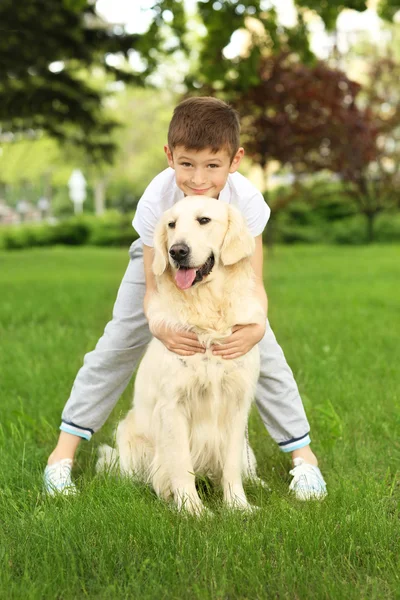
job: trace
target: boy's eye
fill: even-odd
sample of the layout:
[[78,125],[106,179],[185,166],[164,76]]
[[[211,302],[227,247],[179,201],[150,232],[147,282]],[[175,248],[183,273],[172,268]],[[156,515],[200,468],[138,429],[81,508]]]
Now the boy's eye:
[[186,162],[182,162],[181,165],[185,167],[191,167],[191,163]]
[[200,224],[203,225],[204,225],[210,222],[211,220],[211,219],[206,217],[202,217],[197,219]]
[[174,229],[176,224],[176,223],[172,221],[173,222],[169,222],[168,225],[169,228]]
[[211,168],[217,168],[220,166],[216,164],[209,164],[208,166]]

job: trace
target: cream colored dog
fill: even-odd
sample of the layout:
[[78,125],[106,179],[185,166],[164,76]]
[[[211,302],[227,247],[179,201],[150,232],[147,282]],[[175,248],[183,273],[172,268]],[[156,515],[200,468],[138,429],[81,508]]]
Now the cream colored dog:
[[212,198],[197,196],[185,198],[165,212],[155,231],[153,269],[156,279],[158,292],[152,300],[148,313],[149,321],[195,332],[207,352],[184,357],[170,351],[158,339],[153,338],[140,365],[136,378],[133,407],[118,427],[116,435],[117,450],[103,446],[98,465],[100,469],[117,460],[122,473],[151,483],[158,495],[165,499],[172,497],[180,509],[199,514],[204,508],[195,486],[195,473],[201,473],[222,484],[225,502],[232,508],[250,509],[243,489],[242,477],[256,479],[254,455],[246,439],[248,415],[254,395],[259,372],[259,353],[257,345],[239,359],[227,360],[213,355],[210,346],[219,343],[231,334],[232,327],[237,324],[264,323],[264,311],[254,295],[254,274],[249,258],[254,251],[254,240],[246,226],[243,217],[237,209]]

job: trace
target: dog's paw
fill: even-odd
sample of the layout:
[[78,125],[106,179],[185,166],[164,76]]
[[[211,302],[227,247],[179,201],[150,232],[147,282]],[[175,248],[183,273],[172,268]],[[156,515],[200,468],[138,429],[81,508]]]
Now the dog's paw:
[[178,509],[183,514],[190,515],[198,517],[207,515],[207,509],[201,501],[194,501],[191,499],[187,498]]
[[178,510],[184,514],[191,515],[199,517],[206,513],[207,510],[203,503],[198,495],[196,490],[179,490],[174,493],[175,500]]
[[232,501],[227,503],[227,507],[231,510],[237,511],[245,513],[253,513],[260,509],[259,508],[259,507],[252,505],[246,501]]
[[117,450],[103,443],[98,449],[98,459],[95,468],[97,473],[108,472],[113,472],[117,469],[118,465],[118,454]]

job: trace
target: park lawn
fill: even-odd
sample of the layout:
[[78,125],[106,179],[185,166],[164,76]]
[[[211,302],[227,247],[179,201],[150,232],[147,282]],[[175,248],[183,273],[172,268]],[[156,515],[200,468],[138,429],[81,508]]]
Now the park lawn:
[[347,599],[400,598],[400,391],[399,346],[400,330],[400,247],[331,247],[277,247],[265,262],[271,324],[299,383],[311,428],[312,445],[328,484],[329,496],[323,503],[300,503],[288,495],[290,458],[279,451],[266,432],[255,410],[251,416],[250,438],[258,459],[260,475],[270,484],[271,492],[248,486],[248,495],[261,509],[252,515],[230,514],[222,509],[220,493],[201,484],[206,503],[214,510],[214,518],[198,520],[176,514],[146,487],[95,474],[96,446],[110,439],[116,422],[129,406],[132,389],[130,385],[102,431],[89,443],[82,443],[74,473],[80,490],[79,497],[51,499],[42,495],[41,475],[47,456],[55,444],[61,411],[84,353],[92,349],[111,314],[113,301],[127,261],[127,252],[114,249],[66,248],[0,253],[0,387],[1,407],[0,452],[0,598],[53,599],[98,598],[183,599]]

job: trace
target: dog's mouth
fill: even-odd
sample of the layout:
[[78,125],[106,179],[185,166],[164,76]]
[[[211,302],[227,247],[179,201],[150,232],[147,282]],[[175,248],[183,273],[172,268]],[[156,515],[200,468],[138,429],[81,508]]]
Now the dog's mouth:
[[175,275],[175,281],[179,289],[183,290],[188,289],[199,282],[203,280],[203,278],[210,274],[215,263],[215,259],[212,253],[205,263],[201,266],[197,268],[193,268],[181,266],[179,268]]

